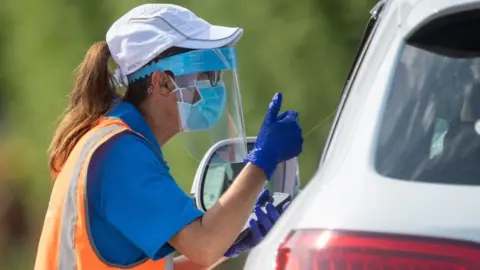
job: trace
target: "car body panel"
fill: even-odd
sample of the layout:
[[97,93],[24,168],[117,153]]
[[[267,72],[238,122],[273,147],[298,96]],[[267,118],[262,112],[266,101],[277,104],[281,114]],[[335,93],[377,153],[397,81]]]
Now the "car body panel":
[[349,92],[344,104],[337,113],[334,128],[331,132],[320,163],[318,171],[263,241],[250,252],[244,269],[274,269],[274,265],[277,248],[290,232],[297,229],[336,229],[427,236],[480,242],[480,214],[477,210],[480,206],[480,187],[425,183],[392,179],[379,175],[373,168],[378,129],[391,76],[406,36],[424,22],[440,15],[480,5],[480,0],[391,0],[386,3],[362,63],[353,82],[346,86]]

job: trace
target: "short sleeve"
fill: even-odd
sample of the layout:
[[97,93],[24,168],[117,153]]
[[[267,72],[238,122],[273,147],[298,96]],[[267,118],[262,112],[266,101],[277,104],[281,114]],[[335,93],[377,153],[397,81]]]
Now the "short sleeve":
[[142,139],[133,134],[125,133],[113,138],[104,145],[104,152],[100,174],[101,186],[101,197],[100,214],[111,224],[149,257],[154,260],[163,258],[174,250],[167,242],[184,227],[202,216],[203,212],[196,208],[193,201],[177,184],[170,174],[167,166],[160,155],[156,154],[154,150]]

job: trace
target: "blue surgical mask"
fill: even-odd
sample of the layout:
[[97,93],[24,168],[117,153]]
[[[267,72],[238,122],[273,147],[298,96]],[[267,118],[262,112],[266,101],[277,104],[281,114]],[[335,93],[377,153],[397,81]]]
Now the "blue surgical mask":
[[226,89],[223,82],[219,81],[216,86],[211,86],[210,80],[200,80],[193,82],[201,98],[199,101],[194,104],[190,104],[182,102],[177,102],[179,110],[182,126],[184,131],[196,131],[209,129],[219,122],[224,110],[226,101]]

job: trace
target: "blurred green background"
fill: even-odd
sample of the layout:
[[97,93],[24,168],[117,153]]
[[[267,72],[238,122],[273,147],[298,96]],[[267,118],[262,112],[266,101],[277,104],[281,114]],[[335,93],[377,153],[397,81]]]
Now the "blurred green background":
[[[38,240],[52,185],[49,175],[46,150],[60,116],[67,102],[66,97],[73,83],[73,71],[80,62],[91,44],[104,38],[106,31],[116,19],[135,6],[148,2],[137,0],[45,0],[41,1],[1,0],[0,5],[0,235],[0,269],[32,269]],[[364,28],[375,0],[299,0],[295,1],[277,0],[264,1],[248,0],[239,1],[223,0],[180,0],[171,2],[188,8],[212,23],[244,27],[245,33],[238,46],[239,70],[247,134],[255,137],[271,97],[277,90],[284,93],[284,109],[295,109],[299,111],[301,123],[305,134],[334,111]],[[315,171],[333,116],[305,137],[304,151],[300,157],[301,181],[306,184]],[[179,141],[175,139],[164,148],[165,155],[179,184],[188,192],[198,163],[186,154]],[[219,267],[219,269],[241,269],[243,257]]]

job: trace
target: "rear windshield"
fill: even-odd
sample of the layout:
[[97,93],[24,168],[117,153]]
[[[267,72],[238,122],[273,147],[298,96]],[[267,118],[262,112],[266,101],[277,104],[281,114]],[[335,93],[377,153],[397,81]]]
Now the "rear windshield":
[[375,167],[377,172],[387,177],[413,181],[467,185],[480,185],[480,12],[475,10],[438,19],[415,33],[406,43],[401,52],[384,109],[384,114],[379,128],[378,146],[375,157]]

